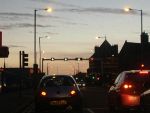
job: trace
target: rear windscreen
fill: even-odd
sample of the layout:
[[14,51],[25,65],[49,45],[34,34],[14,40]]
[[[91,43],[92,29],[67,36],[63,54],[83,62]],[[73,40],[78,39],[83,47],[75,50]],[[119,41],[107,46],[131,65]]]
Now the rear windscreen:
[[141,83],[141,84],[146,82],[150,82],[150,73],[142,74],[144,73],[141,74],[137,72],[138,73],[130,73],[126,74],[125,80],[126,78],[127,81],[131,81],[137,83]]
[[44,87],[42,86],[47,87],[60,86],[74,86],[74,82],[72,78],[71,77],[61,76],[56,77],[58,76],[51,76],[53,77],[49,77],[45,79],[41,82],[41,86]]

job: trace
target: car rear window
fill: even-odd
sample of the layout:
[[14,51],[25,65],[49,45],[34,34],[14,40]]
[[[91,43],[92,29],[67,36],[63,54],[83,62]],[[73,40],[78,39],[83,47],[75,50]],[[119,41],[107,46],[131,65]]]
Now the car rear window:
[[138,73],[127,73],[125,79],[129,81],[131,81],[137,83],[141,83],[141,84],[146,82],[150,82],[150,73],[145,74],[141,74],[137,72]]
[[56,77],[58,76],[51,76],[53,77],[49,77],[45,79],[41,82],[41,87],[47,87],[60,86],[74,86],[75,83],[74,82],[72,78],[71,77],[61,76]]

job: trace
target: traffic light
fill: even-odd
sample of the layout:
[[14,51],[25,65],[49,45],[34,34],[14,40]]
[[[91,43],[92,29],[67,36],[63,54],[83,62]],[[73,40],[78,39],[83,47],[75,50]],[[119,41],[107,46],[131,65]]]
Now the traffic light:
[[75,60],[79,61],[83,60],[83,58],[75,58]]
[[7,46],[3,46],[1,47],[0,48],[0,58],[7,58],[9,54],[9,48]]
[[92,57],[88,59],[91,61],[94,61],[94,58]]
[[22,52],[22,67],[25,68],[23,67],[28,66],[28,54],[24,54],[26,53],[23,51]]
[[50,60],[53,61],[56,59],[52,57]]
[[68,58],[64,58],[64,61],[68,61]]

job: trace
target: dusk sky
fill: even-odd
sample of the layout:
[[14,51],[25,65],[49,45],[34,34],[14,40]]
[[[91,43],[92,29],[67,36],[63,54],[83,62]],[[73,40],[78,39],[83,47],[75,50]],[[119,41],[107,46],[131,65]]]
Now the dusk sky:
[[[100,46],[104,40],[104,38],[101,38],[97,40],[94,38],[98,36],[102,37],[106,36],[107,39],[111,45],[118,44],[119,50],[120,50],[126,39],[129,42],[140,42],[140,11],[124,12],[123,8],[128,7],[139,10],[143,9],[143,30],[148,33],[150,32],[150,0],[0,0],[0,29],[3,33],[3,45],[8,46],[10,53],[8,58],[6,58],[6,67],[19,67],[19,51],[24,51],[29,54],[29,67],[33,67],[34,35],[34,11],[35,9],[52,7],[53,11],[50,13],[43,11],[37,11],[37,60],[39,63],[39,48],[38,43],[39,37],[49,36],[51,39],[41,39],[41,45],[43,52],[42,57],[49,58],[53,57],[58,58],[65,58],[63,57],[74,58],[78,57],[89,58],[93,54],[95,46]],[[45,64],[45,71],[47,63],[48,63],[49,67],[50,74],[73,74],[75,70],[77,73],[78,65],[81,72],[86,72],[88,65],[88,61],[75,62],[71,61],[65,62],[56,61],[54,62],[44,62]],[[3,60],[1,57],[0,62],[0,67],[3,67]]]

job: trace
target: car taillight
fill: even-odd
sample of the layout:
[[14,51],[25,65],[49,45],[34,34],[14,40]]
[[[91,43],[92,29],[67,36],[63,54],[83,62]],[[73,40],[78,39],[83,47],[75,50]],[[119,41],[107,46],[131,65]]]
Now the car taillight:
[[70,93],[71,97],[72,96],[76,95],[76,91],[75,90],[71,90]]
[[133,86],[130,84],[124,84],[123,87],[125,89],[131,89]]
[[40,95],[42,96],[46,96],[48,94],[44,91],[41,91]]

